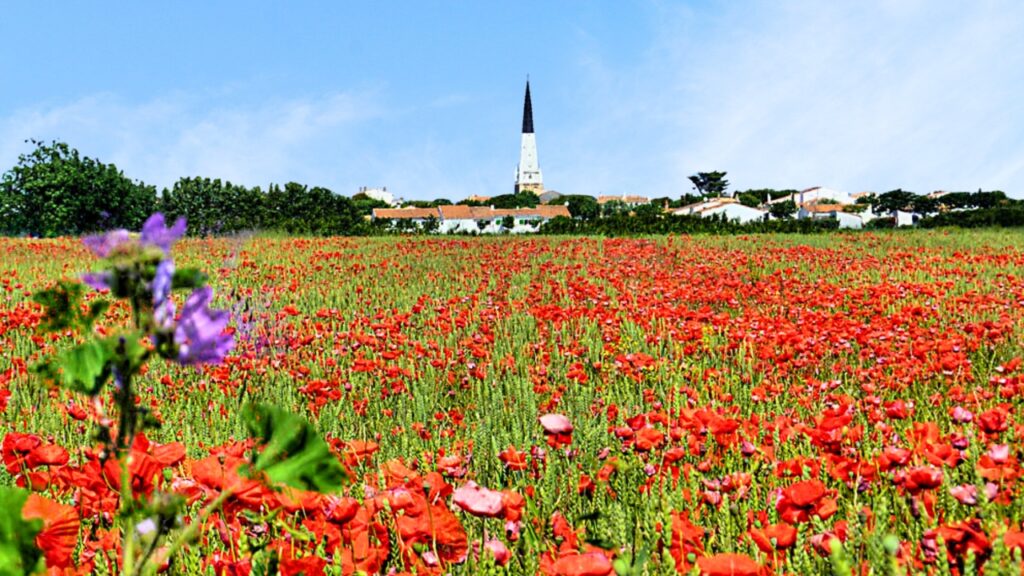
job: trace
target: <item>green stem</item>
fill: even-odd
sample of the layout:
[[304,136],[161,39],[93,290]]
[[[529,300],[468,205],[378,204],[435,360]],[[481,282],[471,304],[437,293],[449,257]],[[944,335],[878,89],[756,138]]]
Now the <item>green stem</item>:
[[126,373],[123,377],[122,388],[119,393],[120,397],[118,402],[120,410],[118,437],[115,447],[120,470],[121,527],[123,531],[123,546],[122,573],[133,574],[134,562],[134,527],[131,522],[132,518],[133,496],[131,483],[130,464],[130,446],[133,440],[134,427],[132,423],[135,403],[131,401],[131,376]]
[[136,570],[136,574],[141,574],[142,570],[147,566],[149,560],[155,551],[161,537],[162,537],[164,530],[162,526],[159,531],[156,533],[146,548],[139,563],[139,567]]
[[[172,559],[177,552],[197,536],[202,525],[206,522],[210,515],[218,510],[234,493],[234,488],[228,488],[223,491],[214,501],[202,509],[199,515],[186,527],[172,544],[168,550],[166,556],[168,560]],[[142,566],[139,573],[143,573],[141,569],[147,568],[147,566]],[[153,571],[158,567],[154,566]]]

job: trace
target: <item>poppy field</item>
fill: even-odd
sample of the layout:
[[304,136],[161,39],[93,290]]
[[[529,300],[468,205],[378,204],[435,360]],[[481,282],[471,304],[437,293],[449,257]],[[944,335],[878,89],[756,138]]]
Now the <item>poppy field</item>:
[[[292,238],[268,236],[179,240],[173,247],[178,266],[205,269],[214,306],[231,314],[219,363],[150,363],[134,379],[141,406],[154,426],[134,435],[127,472],[101,456],[95,430],[107,420],[113,392],[87,396],[45,383],[34,366],[82,337],[70,330],[43,333],[44,312],[31,293],[94,269],[96,259],[80,239],[0,239],[0,485],[29,489],[21,516],[42,521],[36,540],[51,574],[118,574],[124,554],[150,555],[171,574],[529,574],[586,576],[638,574],[760,575],[765,574],[1020,574],[1024,541],[1024,232],[915,231],[903,233],[624,238]],[[310,422],[347,474],[341,490],[284,489],[238,471],[254,447],[240,414],[250,402],[286,409]],[[118,516],[126,490],[137,500],[183,497],[185,506],[166,528],[173,533],[195,528],[196,538],[173,550],[147,543],[147,519],[138,523],[137,548],[125,551]],[[99,337],[132,314],[125,302],[115,301],[90,328]],[[106,290],[88,290],[85,303],[104,297]],[[221,497],[208,515],[199,511]]]

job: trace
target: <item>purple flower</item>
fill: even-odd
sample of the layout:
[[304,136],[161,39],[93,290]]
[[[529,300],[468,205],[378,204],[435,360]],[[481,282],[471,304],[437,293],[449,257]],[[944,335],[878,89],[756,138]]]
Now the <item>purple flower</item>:
[[116,229],[100,235],[93,235],[84,237],[83,242],[95,255],[101,258],[105,258],[121,246],[130,242],[130,236],[128,231],[123,229]]
[[112,279],[112,274],[108,271],[103,272],[86,273],[81,276],[82,281],[87,285],[97,290],[110,290],[110,282]]
[[179,347],[178,361],[184,364],[219,363],[234,346],[234,336],[222,334],[230,319],[230,313],[222,310],[210,310],[208,306],[212,298],[212,288],[207,286],[196,290],[189,296],[184,305],[175,332],[175,341]]
[[150,216],[144,224],[141,233],[140,241],[142,245],[159,247],[166,253],[168,253],[172,244],[183,235],[186,229],[186,218],[179,217],[171,228],[166,227],[164,215],[158,212]]
[[170,326],[173,321],[175,310],[174,304],[170,297],[172,288],[172,281],[175,268],[173,260],[168,259],[162,261],[158,264],[152,284],[154,316],[158,326],[166,328]]

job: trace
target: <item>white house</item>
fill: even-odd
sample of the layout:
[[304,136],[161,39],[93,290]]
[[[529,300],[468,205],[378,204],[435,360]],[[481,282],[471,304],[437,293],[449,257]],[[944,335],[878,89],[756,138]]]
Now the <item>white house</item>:
[[834,204],[814,204],[802,206],[798,215],[800,219],[808,218],[819,220],[833,219],[838,221],[838,227],[841,229],[861,229],[865,222],[861,215],[842,211],[842,205]]
[[897,210],[892,214],[895,219],[895,225],[898,227],[905,227],[914,225],[919,217],[919,215],[915,213]]
[[709,199],[699,203],[693,204],[669,211],[674,215],[697,215],[703,217],[722,215],[726,220],[735,221],[742,224],[766,219],[768,212],[757,208],[749,207],[739,203],[735,198],[722,197]]
[[[373,220],[410,221],[420,227],[432,217],[438,221],[437,233],[475,233],[482,234],[507,232],[514,233],[525,233],[536,232],[542,223],[559,216],[571,217],[567,207],[563,205],[541,205],[534,208],[504,209],[461,205],[445,205],[433,208],[374,209],[372,215]],[[507,218],[511,218],[512,228],[506,229]]]
[[557,216],[571,217],[567,207],[563,205],[539,205],[533,208],[505,209],[496,209],[492,207],[484,207],[457,205],[438,206],[440,221],[439,233],[459,232],[472,233],[497,233],[503,231],[503,223],[506,217],[511,217],[514,224],[509,233],[522,233],[535,232],[542,223]]
[[421,226],[427,222],[430,218],[438,219],[438,212],[436,208],[419,208],[407,207],[409,208],[387,209],[373,209],[372,216],[373,219],[404,220],[410,221],[417,226]]
[[822,187],[812,187],[795,194],[774,199],[769,202],[773,204],[789,201],[793,202],[798,206],[805,203],[815,203],[819,202],[824,203],[844,205],[850,205],[856,203],[856,198],[852,194],[845,192]]
[[362,194],[374,200],[386,203],[390,206],[395,206],[396,204],[393,194],[387,191],[387,187],[380,188],[360,187],[358,194]]

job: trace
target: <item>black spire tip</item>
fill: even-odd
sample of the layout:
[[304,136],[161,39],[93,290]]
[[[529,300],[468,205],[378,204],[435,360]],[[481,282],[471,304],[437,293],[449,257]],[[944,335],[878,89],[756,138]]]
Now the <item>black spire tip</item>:
[[527,80],[524,105],[522,132],[525,133],[534,133],[532,110],[532,105],[530,91],[529,80]]

